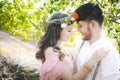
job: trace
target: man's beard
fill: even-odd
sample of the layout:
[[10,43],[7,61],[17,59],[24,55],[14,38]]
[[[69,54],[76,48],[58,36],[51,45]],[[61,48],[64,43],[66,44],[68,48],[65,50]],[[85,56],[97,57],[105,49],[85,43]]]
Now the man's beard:
[[90,40],[92,35],[89,25],[87,29],[88,32],[87,33],[83,39],[84,40],[88,41],[89,40]]

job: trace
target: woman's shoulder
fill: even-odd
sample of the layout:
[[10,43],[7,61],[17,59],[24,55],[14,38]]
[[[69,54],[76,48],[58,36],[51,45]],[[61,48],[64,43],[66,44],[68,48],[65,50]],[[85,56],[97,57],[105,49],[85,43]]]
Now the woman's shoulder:
[[53,47],[50,47],[46,48],[45,52],[49,53],[47,52],[53,52]]
[[48,47],[47,49],[46,47],[45,54],[45,58],[46,58],[51,54],[54,52],[53,49],[53,47]]

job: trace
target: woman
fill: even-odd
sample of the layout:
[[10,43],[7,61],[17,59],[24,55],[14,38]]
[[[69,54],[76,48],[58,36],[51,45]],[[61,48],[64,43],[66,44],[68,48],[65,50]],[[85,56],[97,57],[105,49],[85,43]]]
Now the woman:
[[[47,30],[44,36],[40,39],[39,44],[39,50],[36,54],[36,58],[38,59],[41,59],[43,64],[42,65],[40,73],[40,75],[42,78],[42,80],[78,80],[83,80],[87,74],[91,71],[95,64],[100,60],[105,57],[106,53],[107,53],[106,50],[102,49],[94,52],[98,54],[92,56],[92,58],[87,62],[86,63],[80,71],[74,74],[74,65],[72,55],[70,51],[60,44],[64,41],[68,41],[71,35],[72,35],[73,21],[72,17],[71,17],[67,14],[59,12],[58,12],[54,14],[47,20],[48,26]],[[101,56],[99,59],[98,56]],[[75,74],[74,75],[74,76],[71,75]]]

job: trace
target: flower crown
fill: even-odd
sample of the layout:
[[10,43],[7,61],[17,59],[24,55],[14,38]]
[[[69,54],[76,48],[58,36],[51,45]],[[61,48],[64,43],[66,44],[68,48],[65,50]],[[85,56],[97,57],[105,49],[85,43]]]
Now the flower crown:
[[80,17],[79,16],[76,12],[71,15],[73,16],[70,16],[63,18],[51,20],[50,19],[49,17],[46,21],[48,24],[54,24],[52,23],[57,24],[61,24],[61,28],[65,28],[68,24],[71,24]]
[[58,19],[50,20],[49,18],[45,21],[49,24],[53,24],[51,23],[58,24],[65,23],[70,24],[72,20],[71,21],[71,16],[67,17]]

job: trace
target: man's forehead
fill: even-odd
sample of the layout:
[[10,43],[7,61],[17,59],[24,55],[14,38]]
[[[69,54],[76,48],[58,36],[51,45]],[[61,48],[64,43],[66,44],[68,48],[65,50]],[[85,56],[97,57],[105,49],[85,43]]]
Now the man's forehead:
[[77,24],[86,24],[88,22],[84,21],[81,21],[77,22]]

